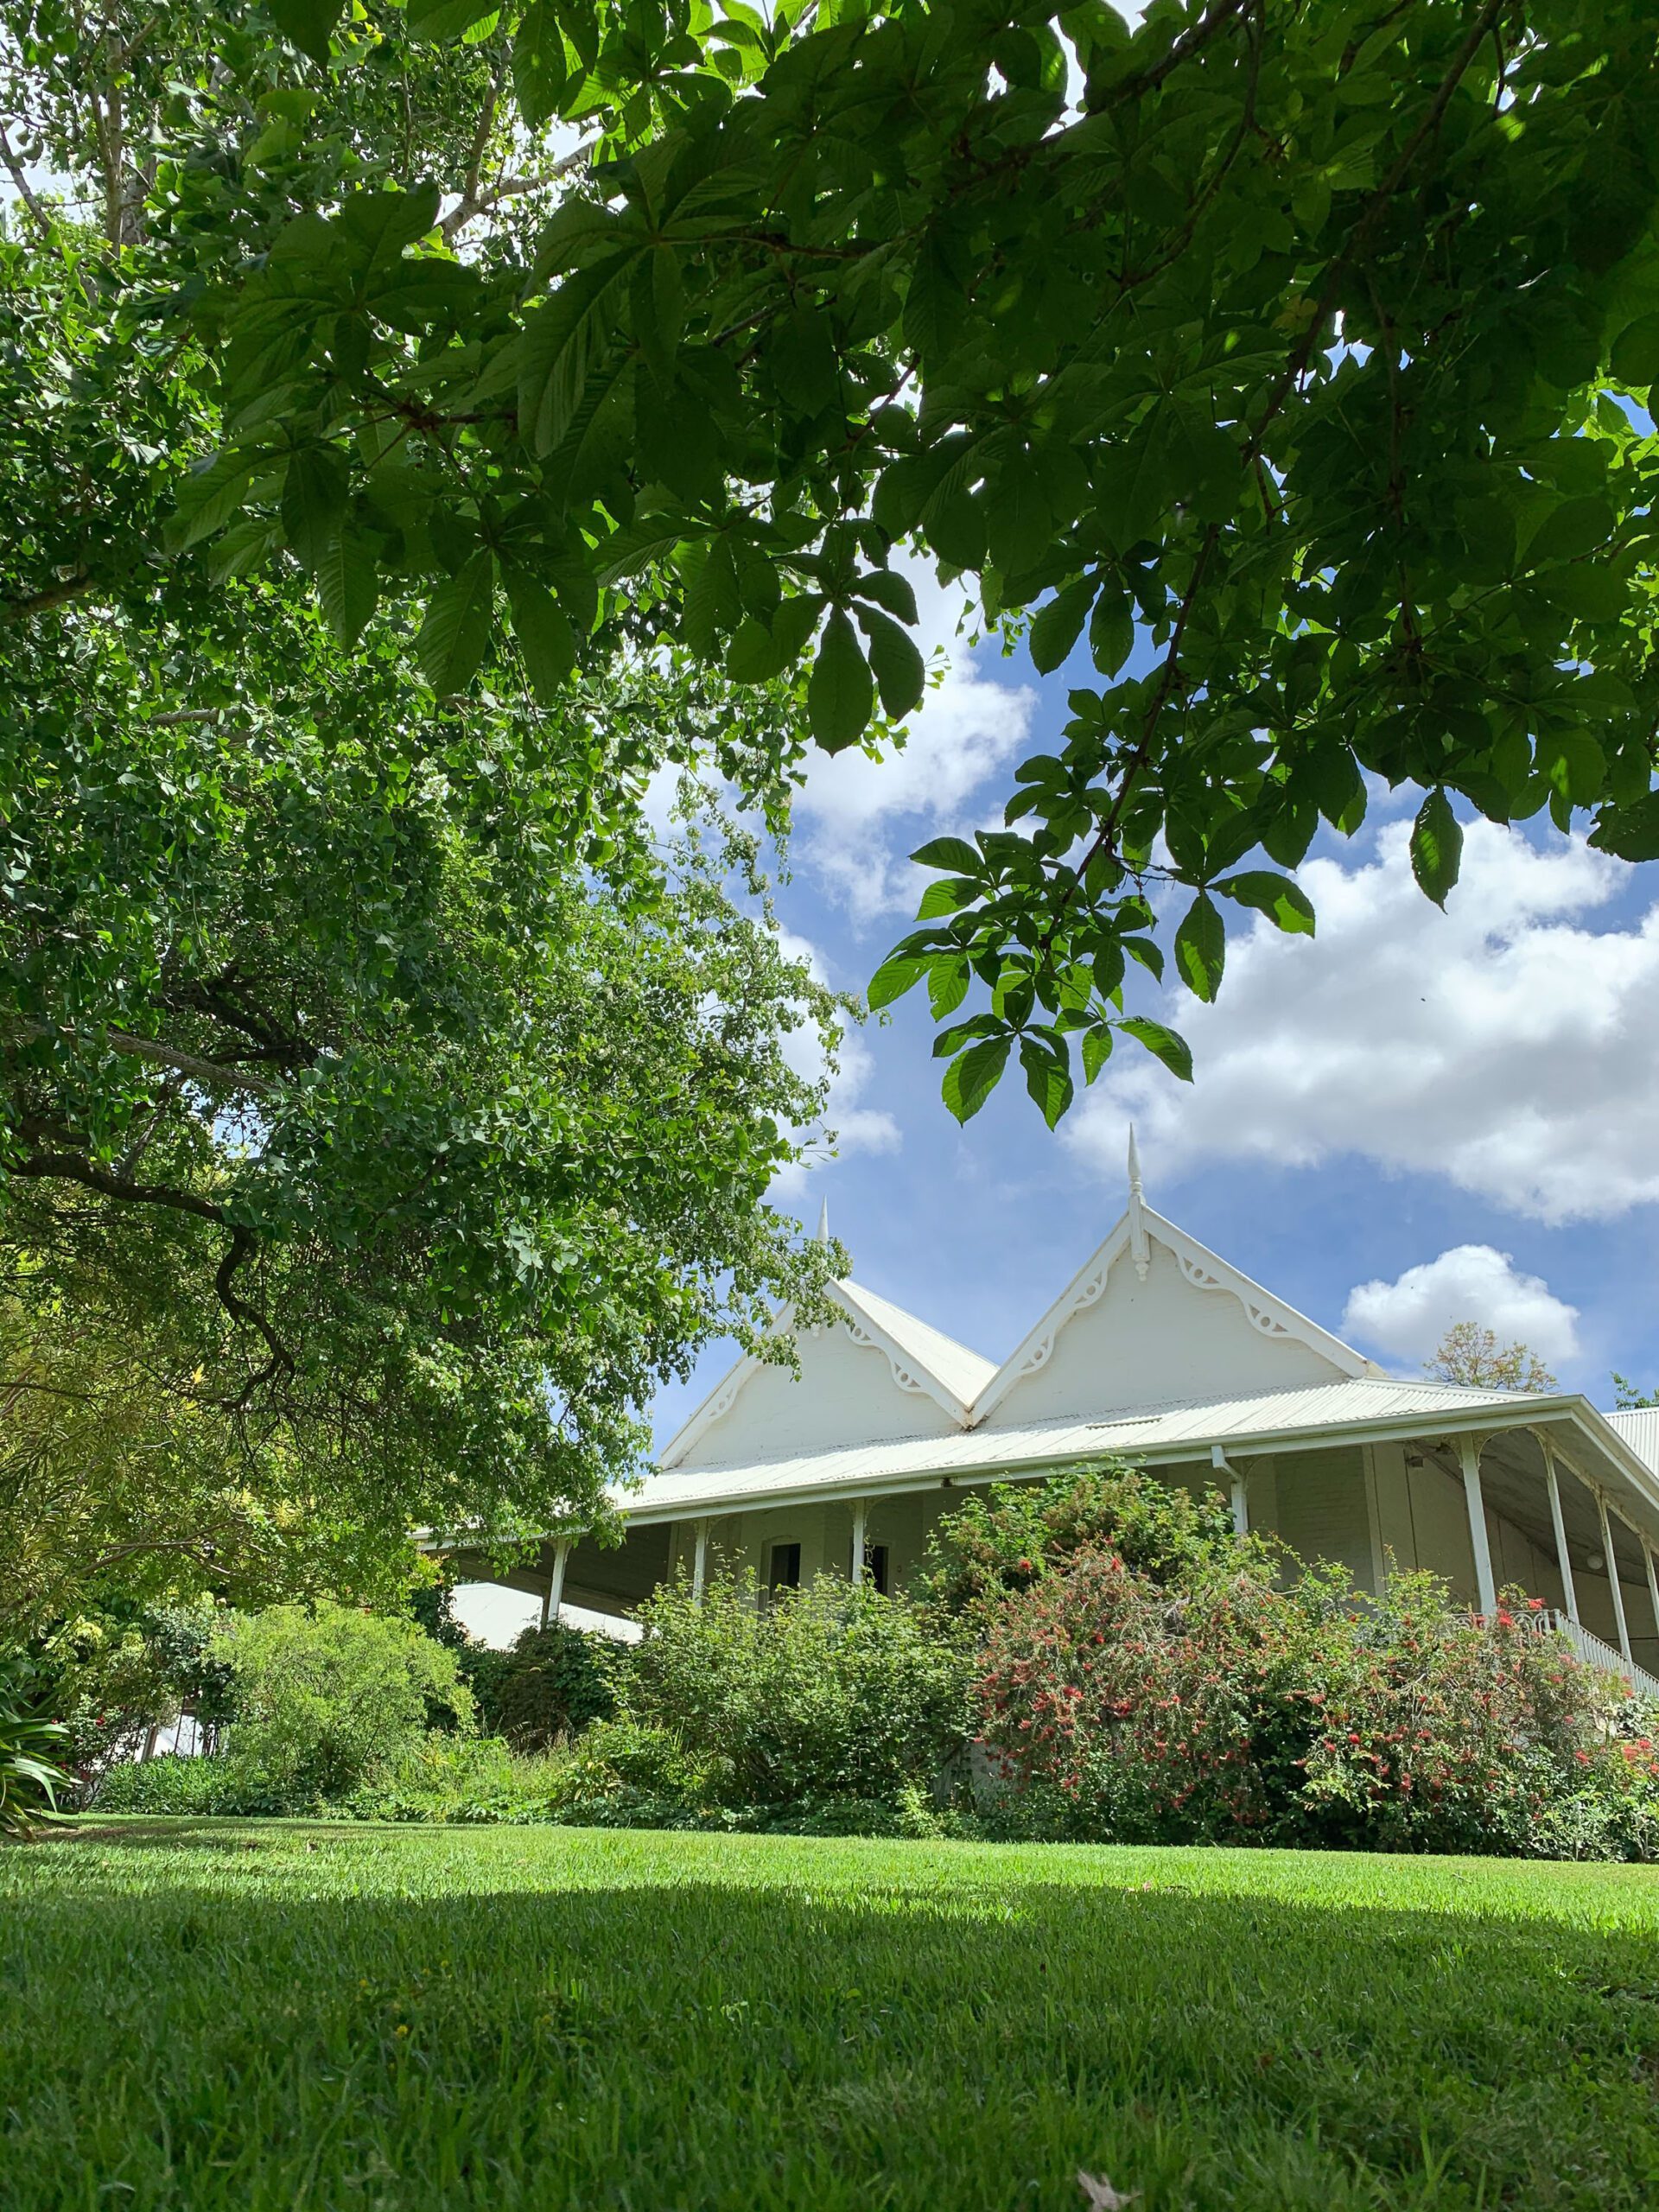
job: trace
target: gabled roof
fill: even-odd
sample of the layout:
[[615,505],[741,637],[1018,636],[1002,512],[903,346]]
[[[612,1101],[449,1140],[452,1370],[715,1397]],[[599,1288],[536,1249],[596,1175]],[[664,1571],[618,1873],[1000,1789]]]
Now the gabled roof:
[[1198,1290],[1228,1292],[1242,1305],[1252,1325],[1266,1339],[1288,1339],[1313,1351],[1343,1376],[1356,1379],[1382,1376],[1378,1365],[1287,1304],[1139,1199],[1138,1192],[1111,1231],[996,1373],[972,1408],[976,1426],[988,1418],[1022,1377],[1038,1371],[1048,1360],[1059,1334],[1077,1314],[1098,1304],[1115,1264],[1127,1256],[1143,1274],[1149,1242],[1156,1242],[1173,1255],[1187,1282]]
[[889,1301],[872,1293],[849,1278],[834,1284],[833,1290],[847,1307],[898,1350],[944,1385],[956,1402],[953,1409],[965,1423],[974,1402],[997,1372],[995,1363]]
[[1604,1416],[1609,1424],[1624,1440],[1644,1465],[1659,1475],[1659,1408],[1639,1408],[1611,1413]]
[[[921,1393],[934,1402],[957,1427],[967,1427],[971,1399],[995,1371],[993,1363],[904,1310],[846,1279],[826,1285],[827,1296],[842,1309],[853,1343],[885,1354],[893,1382],[907,1394]],[[748,1354],[728,1370],[658,1456],[659,1468],[672,1469],[734,1407],[744,1389],[769,1363]],[[792,1329],[793,1307],[785,1306],[774,1318],[772,1333],[781,1338]],[[878,1427],[869,1441],[881,1441]]]

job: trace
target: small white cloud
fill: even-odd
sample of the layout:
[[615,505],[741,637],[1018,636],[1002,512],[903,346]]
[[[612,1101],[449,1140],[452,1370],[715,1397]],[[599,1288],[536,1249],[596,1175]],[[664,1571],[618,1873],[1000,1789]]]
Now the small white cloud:
[[1284,937],[1262,920],[1230,938],[1226,976],[1213,1006],[1173,989],[1156,1010],[1192,1043],[1197,1081],[1183,1086],[1126,1042],[1076,1116],[1071,1141],[1121,1180],[1125,1122],[1135,1120],[1149,1180],[1211,1160],[1315,1166],[1348,1154],[1391,1170],[1434,1174],[1515,1212],[1552,1222],[1610,1217],[1659,1199],[1659,905],[1624,928],[1592,925],[1631,876],[1626,866],[1562,837],[1542,846],[1484,821],[1466,828],[1462,878],[1444,915],[1420,893],[1409,873],[1409,823],[1395,819],[1372,834],[1369,861],[1313,861],[1300,874],[1318,912],[1317,938]]
[[809,760],[805,785],[795,801],[794,858],[863,925],[895,913],[912,913],[928,875],[909,863],[908,852],[931,837],[1000,820],[1008,765],[1027,740],[1037,697],[1030,687],[995,681],[975,665],[956,632],[962,594],[939,587],[924,564],[913,560],[900,563],[916,591],[919,620],[916,639],[929,660],[938,647],[948,654],[948,670],[910,723],[906,747],[874,760],[856,748],[834,756],[814,753]]
[[1348,1297],[1343,1329],[1380,1351],[1421,1363],[1432,1354],[1453,1324],[1471,1321],[1491,1330],[1503,1344],[1519,1340],[1548,1361],[1573,1358],[1578,1351],[1577,1309],[1552,1294],[1542,1277],[1516,1272],[1511,1255],[1484,1244],[1464,1244],[1445,1250],[1435,1260],[1408,1268],[1394,1282],[1375,1280],[1355,1287]]
[[[855,1029],[848,1029],[837,1051],[823,1117],[823,1128],[833,1134],[833,1151],[837,1157],[854,1153],[893,1153],[902,1147],[902,1131],[891,1113],[859,1103],[874,1072],[875,1063],[869,1047]],[[814,1027],[805,1025],[790,1033],[784,1044],[785,1058],[796,1071],[815,1081],[823,1073],[824,1059]],[[769,1194],[775,1199],[799,1197],[814,1161],[827,1157],[830,1147],[823,1142],[808,1142],[808,1159],[785,1166],[773,1179]],[[827,981],[825,964],[817,946],[796,932],[781,932],[782,948],[790,957],[803,962],[819,982]]]

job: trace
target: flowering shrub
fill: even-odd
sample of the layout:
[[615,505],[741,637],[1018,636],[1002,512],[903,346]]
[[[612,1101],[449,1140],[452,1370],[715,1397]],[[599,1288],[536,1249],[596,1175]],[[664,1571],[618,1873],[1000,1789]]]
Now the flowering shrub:
[[1335,1571],[1283,1590],[1246,1551],[1204,1561],[1183,1589],[1164,1589],[1110,1548],[1091,1548],[1002,1600],[991,1618],[976,1691],[982,1741],[996,1770],[1027,1802],[1014,1821],[1029,1832],[1129,1840],[1247,1840],[1434,1850],[1527,1851],[1554,1801],[1581,1789],[1599,1760],[1606,1692],[1555,1637],[1529,1626],[1525,1598],[1508,1602],[1485,1624],[1457,1612],[1432,1576],[1395,1575],[1383,1601],[1362,1597]]
[[1613,1696],[1599,1674],[1580,1665],[1557,1635],[1538,1633],[1528,1618],[1541,1604],[1513,1592],[1484,1622],[1453,1610],[1435,1577],[1395,1574],[1384,1598],[1353,1613],[1338,1586],[1310,1581],[1296,1596],[1313,1630],[1304,1699],[1319,1721],[1306,1754],[1305,1796],[1328,1840],[1440,1850],[1522,1850],[1552,1797],[1572,1789],[1597,1753]]
[[1089,1549],[1115,1552],[1128,1567],[1160,1586],[1182,1586],[1206,1565],[1219,1560],[1265,1566],[1266,1554],[1255,1539],[1236,1536],[1230,1503],[1215,1489],[1198,1496],[1160,1481],[1125,1461],[1112,1459],[1056,1475],[1047,1482],[996,1484],[970,1497],[934,1529],[918,1580],[918,1594],[939,1625],[958,1620],[977,1628],[1006,1594],[1027,1589]]

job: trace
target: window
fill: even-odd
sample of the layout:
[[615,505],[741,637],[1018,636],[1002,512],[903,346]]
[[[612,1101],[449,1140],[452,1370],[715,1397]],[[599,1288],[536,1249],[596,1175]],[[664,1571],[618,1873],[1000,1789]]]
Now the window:
[[798,1542],[788,1543],[774,1543],[770,1549],[767,1580],[768,1589],[798,1588],[801,1579],[801,1548]]
[[886,1544],[867,1545],[865,1555],[865,1578],[868,1585],[880,1593],[885,1595],[889,1592],[889,1549]]

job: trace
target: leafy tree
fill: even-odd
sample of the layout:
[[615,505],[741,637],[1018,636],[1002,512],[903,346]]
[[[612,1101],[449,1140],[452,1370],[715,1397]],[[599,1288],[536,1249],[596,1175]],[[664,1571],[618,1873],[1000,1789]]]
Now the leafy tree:
[[[26,397],[5,464],[20,503],[0,589],[14,632],[111,599],[172,602],[232,573],[298,563],[342,640],[371,642],[420,602],[411,716],[477,702],[508,666],[544,701],[601,667],[678,651],[741,684],[791,683],[823,747],[855,745],[914,708],[924,683],[900,550],[919,550],[1050,671],[1088,652],[1058,747],[1021,764],[1003,829],[931,843],[920,927],[877,974],[879,1002],[926,982],[953,1111],[976,1112],[1014,1054],[1051,1122],[1127,1033],[1186,1075],[1186,1047],[1128,995],[1130,965],[1173,969],[1202,1001],[1221,986],[1230,915],[1306,933],[1316,918],[1291,874],[1323,823],[1352,832],[1371,776],[1423,791],[1411,852],[1424,893],[1443,904],[1458,879],[1461,813],[1590,821],[1597,846],[1634,860],[1659,853],[1649,385],[1659,377],[1658,63],[1647,0],[1156,1],[1134,31],[1106,4],[852,0],[775,14],[582,0],[278,0],[225,12],[163,4],[137,26],[10,0],[14,160],[44,159],[100,214],[93,245],[33,193],[35,260],[71,259],[75,401],[61,417]],[[573,764],[572,804],[613,811],[616,769],[604,748]],[[1153,664],[1123,674],[1138,630]]]
[[[347,656],[289,576],[229,584],[192,628],[171,628],[161,713],[150,711],[157,627],[123,615],[60,620],[18,645],[1,753],[10,875],[0,920],[0,1111],[6,1176],[0,1265],[19,1326],[7,1336],[5,1389],[39,1411],[0,1451],[17,1511],[61,1479],[92,1519],[41,1522],[32,1549],[95,1528],[60,1555],[113,1565],[136,1511],[165,1547],[225,1572],[223,1526],[288,1516],[396,1543],[411,1522],[469,1520],[503,1534],[596,1509],[601,1484],[638,1461],[653,1379],[728,1325],[753,1338],[776,1296],[810,1292],[826,1262],[762,1202],[823,1096],[790,1066],[790,1033],[805,1022],[832,1045],[836,1007],[728,885],[753,888],[753,843],[691,821],[664,853],[636,812],[599,827],[572,808],[569,755],[607,749],[643,771],[733,722],[717,687],[693,673],[642,668],[574,690],[556,711],[474,702],[435,722],[405,725],[403,638]],[[222,1507],[161,1528],[154,1508],[191,1487]],[[156,1487],[132,1458],[141,1426],[168,1468]],[[52,1414],[73,1404],[83,1448],[72,1457]],[[124,1453],[134,1479],[94,1491]]]
[[1557,1378],[1530,1348],[1520,1342],[1500,1345],[1493,1332],[1471,1321],[1461,1321],[1449,1327],[1423,1371],[1443,1382],[1471,1387],[1521,1391],[1550,1391],[1557,1388]]
[[[29,141],[28,158],[115,160],[106,237],[25,195],[23,242],[0,242],[0,483],[8,502],[0,666],[8,706],[0,730],[0,1524],[18,1539],[0,1608],[28,1634],[80,1609],[92,1585],[153,1599],[212,1588],[247,1605],[318,1586],[388,1596],[407,1575],[410,1524],[468,1522],[487,1540],[603,1512],[601,1484],[636,1465],[646,1442],[638,1408],[710,1332],[753,1338],[778,1297],[805,1296],[832,1262],[762,1202],[823,1101],[790,1035],[805,1025],[831,1050],[841,1009],[779,946],[756,897],[755,843],[691,806],[664,841],[640,812],[647,779],[706,766],[774,801],[791,760],[785,702],[669,657],[597,668],[543,704],[493,654],[474,687],[421,706],[415,614],[385,594],[373,636],[344,644],[298,567],[168,556],[157,531],[188,457],[223,421],[180,329],[134,320],[136,290],[178,266],[150,222],[178,72],[210,63],[221,20],[175,9],[127,43],[110,21],[60,54],[58,18],[12,10],[10,60],[35,74],[10,111],[32,130],[35,91],[69,135]],[[67,531],[98,588],[16,599],[10,581],[44,558],[55,574]],[[429,68],[415,130],[441,125],[443,73]],[[154,153],[129,175],[121,146]]]
[[177,1722],[188,1704],[204,1731],[217,1731],[231,1718],[229,1672],[213,1648],[223,1612],[211,1601],[150,1609],[119,1595],[60,1624],[32,1645],[39,1702],[67,1728],[70,1758],[85,1792],[93,1792],[117,1763],[149,1756],[160,1731]]
[[1615,1387],[1615,1402],[1617,1409],[1623,1410],[1640,1409],[1659,1406],[1659,1392],[1643,1394],[1637,1384],[1615,1372],[1611,1378]]
[[[389,1591],[407,1573],[404,1534],[373,1501],[385,1479],[364,1440],[306,1463],[292,1447],[283,1423],[232,1413],[192,1381],[198,1355],[187,1302],[181,1330],[162,1300],[146,1307],[92,1283],[72,1308],[35,1289],[25,1271],[25,1294],[0,1296],[0,1644],[30,1643],[112,1611],[127,1618],[209,1589],[250,1605],[322,1588]],[[386,1508],[395,1508],[395,1484],[387,1484]],[[20,1273],[40,1265],[13,1257]]]

